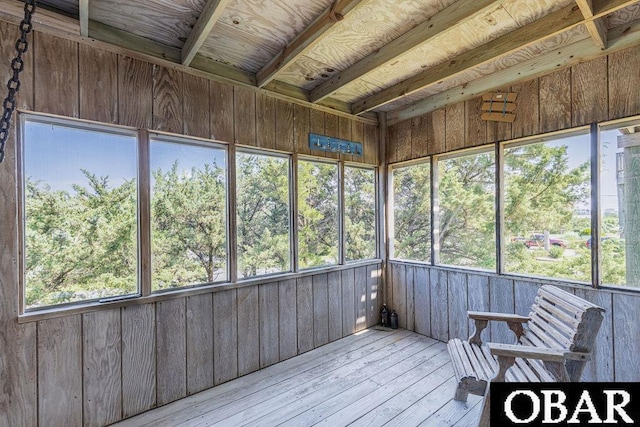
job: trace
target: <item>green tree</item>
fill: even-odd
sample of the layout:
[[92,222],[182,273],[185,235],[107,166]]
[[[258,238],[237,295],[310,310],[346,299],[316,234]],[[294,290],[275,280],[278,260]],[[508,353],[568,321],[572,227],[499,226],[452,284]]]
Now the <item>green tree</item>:
[[154,184],[152,202],[152,250],[153,284],[156,289],[189,285],[197,283],[208,283],[226,278],[226,198],[225,170],[215,164],[207,164],[202,168],[192,168],[187,172],[179,172],[177,160],[169,171],[164,172],[160,169],[153,171]]
[[345,256],[347,261],[374,258],[376,254],[376,232],[375,209],[375,170],[353,167],[345,167],[344,189],[345,207]]
[[393,256],[396,258],[426,261],[430,260],[431,250],[431,238],[430,234],[431,212],[430,190],[431,184],[429,163],[422,163],[414,165],[393,169],[393,195],[394,227]]
[[236,181],[238,262],[238,270],[241,277],[253,276],[261,272],[277,272],[290,270],[289,197],[289,163],[287,159],[248,154],[237,153]]

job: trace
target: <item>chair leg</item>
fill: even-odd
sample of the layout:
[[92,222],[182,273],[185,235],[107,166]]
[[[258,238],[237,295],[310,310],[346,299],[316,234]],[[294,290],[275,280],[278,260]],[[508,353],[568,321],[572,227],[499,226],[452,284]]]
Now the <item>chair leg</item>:
[[456,389],[454,396],[454,400],[459,401],[466,402],[468,397],[468,390],[464,381],[460,381]]
[[478,427],[490,427],[490,388],[487,384],[486,392],[484,398],[482,412],[479,420]]

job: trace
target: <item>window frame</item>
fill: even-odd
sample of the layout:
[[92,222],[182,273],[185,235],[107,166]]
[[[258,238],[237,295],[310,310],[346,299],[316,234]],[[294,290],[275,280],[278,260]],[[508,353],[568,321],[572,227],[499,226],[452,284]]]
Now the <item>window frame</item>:
[[[295,244],[293,212],[294,187],[293,182],[294,178],[293,171],[293,154],[268,150],[262,150],[247,146],[238,146],[234,153],[234,180],[236,188],[233,194],[237,195],[237,179],[238,175],[236,166],[238,153],[278,158],[287,160],[289,211],[288,219],[289,233],[289,270],[279,272],[263,274],[248,277],[238,278],[236,277],[235,281],[240,282],[253,280],[295,272],[294,259],[294,244]],[[237,196],[234,196],[234,205],[233,209],[234,225],[234,234],[237,243]],[[237,276],[239,255],[237,252],[237,244],[234,249],[236,253],[235,260],[235,271]]]
[[[227,283],[231,282],[231,257],[230,190],[230,181],[232,171],[230,167],[231,156],[229,145],[217,141],[156,131],[143,131],[145,140],[146,162],[139,165],[140,171],[146,171],[146,191],[148,191],[148,203],[145,207],[148,211],[148,229],[144,231],[149,235],[147,249],[149,253],[148,291],[140,296],[147,296],[196,288]],[[225,162],[225,210],[224,214],[225,222],[225,249],[226,253],[225,270],[225,275],[222,280],[186,285],[174,288],[153,289],[153,272],[151,262],[152,246],[151,179],[152,168],[151,161],[151,145],[154,141],[175,144],[223,150]],[[232,170],[235,172],[235,162]]]
[[[99,123],[84,120],[20,111],[17,119],[16,134],[16,170],[17,174],[16,183],[18,199],[17,207],[18,213],[17,229],[18,233],[18,257],[17,261],[19,309],[19,314],[35,313],[45,311],[63,311],[84,305],[134,299],[143,296],[142,239],[142,214],[143,182],[140,175],[140,164],[144,156],[141,150],[139,131],[134,128],[120,125]],[[118,295],[111,297],[84,299],[77,301],[26,308],[26,239],[26,202],[27,198],[26,189],[25,161],[26,147],[26,128],[27,122],[64,127],[70,129],[114,135],[133,137],[135,141],[136,161],[136,243],[136,292],[130,294]]]
[[[344,161],[346,162],[340,162],[342,170],[341,191],[343,203],[342,202],[341,217],[342,226],[341,243],[343,256],[341,259],[341,265],[353,264],[364,261],[379,259],[380,255],[378,242],[380,233],[379,215],[376,215],[380,205],[379,194],[378,188],[379,184],[378,168],[371,165]],[[374,179],[373,185],[374,191],[374,248],[374,257],[347,261],[346,258],[346,240],[345,225],[346,217],[345,190],[344,179],[346,176],[345,168],[352,168],[372,171]]]

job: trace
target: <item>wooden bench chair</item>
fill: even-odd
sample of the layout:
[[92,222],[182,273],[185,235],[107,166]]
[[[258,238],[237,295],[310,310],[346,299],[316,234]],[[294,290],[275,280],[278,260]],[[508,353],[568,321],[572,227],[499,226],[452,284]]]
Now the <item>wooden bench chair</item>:
[[[468,312],[468,316],[475,322],[475,333],[466,341],[455,339],[449,340],[448,347],[458,385],[454,396],[455,400],[466,401],[468,394],[485,395],[485,400],[480,425],[488,425],[489,407],[488,384],[492,381],[525,382],[579,382],[586,363],[589,359],[603,316],[604,309],[554,286],[545,285],[540,287],[528,316],[483,312]],[[482,343],[481,334],[490,321],[504,321],[515,335],[515,344]]]

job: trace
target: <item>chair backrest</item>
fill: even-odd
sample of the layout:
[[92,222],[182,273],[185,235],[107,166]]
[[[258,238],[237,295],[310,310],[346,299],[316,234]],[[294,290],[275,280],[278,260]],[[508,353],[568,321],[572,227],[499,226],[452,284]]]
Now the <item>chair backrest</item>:
[[[522,344],[536,347],[557,348],[578,352],[591,353],[602,321],[604,309],[592,303],[551,285],[544,285],[540,287],[529,315],[531,319],[528,323],[524,333],[520,340]],[[578,381],[585,366],[585,361],[567,361],[566,368],[572,381]]]

